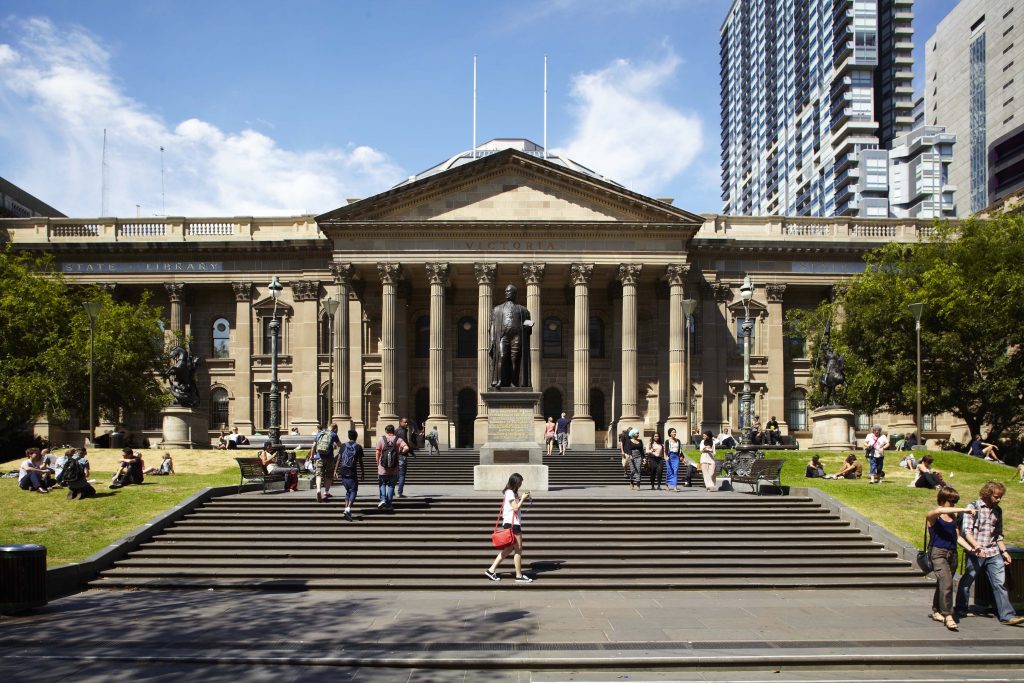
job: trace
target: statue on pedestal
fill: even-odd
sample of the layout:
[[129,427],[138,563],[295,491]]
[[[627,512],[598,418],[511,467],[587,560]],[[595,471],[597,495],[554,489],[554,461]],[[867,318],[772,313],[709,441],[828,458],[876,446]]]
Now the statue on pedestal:
[[175,346],[170,353],[171,366],[164,372],[164,376],[168,381],[170,391],[173,397],[173,405],[188,407],[196,407],[199,402],[199,394],[195,375],[201,360],[182,346]]
[[527,307],[516,303],[517,288],[510,283],[505,289],[505,302],[494,307],[492,311],[489,331],[490,337],[490,386],[495,389],[506,387],[532,387],[529,349],[530,345],[529,341],[533,324]]
[[823,369],[819,377],[819,385],[821,389],[823,398],[823,406],[835,405],[835,390],[846,383],[845,372],[845,362],[843,356],[835,351],[831,346],[831,319],[826,324],[822,342],[819,347],[823,350]]

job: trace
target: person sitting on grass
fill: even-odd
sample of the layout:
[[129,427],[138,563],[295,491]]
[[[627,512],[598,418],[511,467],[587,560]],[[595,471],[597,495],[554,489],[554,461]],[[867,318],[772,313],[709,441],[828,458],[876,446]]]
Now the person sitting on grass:
[[920,488],[936,489],[946,486],[939,471],[932,469],[933,457],[925,454],[917,468],[918,474],[913,486]]
[[131,447],[125,446],[122,451],[122,457],[117,471],[113,476],[110,488],[117,489],[130,484],[141,484],[143,480],[144,463],[139,453],[133,451]]
[[19,471],[19,487],[23,490],[35,491],[42,494],[50,493],[50,488],[54,486],[53,471],[45,466],[43,462],[43,456],[39,448],[32,447],[25,451],[26,458],[21,464]]
[[851,453],[845,460],[841,468],[834,475],[825,475],[824,479],[856,479],[862,477],[862,465],[857,460],[857,456]]
[[1024,484],[1024,463],[1017,465],[1017,472],[1020,483]]
[[152,467],[144,470],[144,474],[159,476],[171,475],[175,474],[174,470],[173,461],[169,452],[164,452],[161,463],[159,467]]
[[914,470],[918,467],[918,463],[912,453],[908,451],[901,461],[899,462],[898,467],[904,468],[910,470]]
[[807,464],[805,472],[805,478],[825,478],[825,472],[823,467],[820,462],[820,456],[815,454],[816,455],[812,455],[811,461]]
[[980,434],[974,436],[973,440],[969,444],[969,455],[993,462],[1004,462],[998,455],[998,446],[981,440]]
[[97,492],[88,479],[89,468],[88,461],[75,450],[70,450],[57,481],[68,489],[67,500],[77,500],[94,496]]

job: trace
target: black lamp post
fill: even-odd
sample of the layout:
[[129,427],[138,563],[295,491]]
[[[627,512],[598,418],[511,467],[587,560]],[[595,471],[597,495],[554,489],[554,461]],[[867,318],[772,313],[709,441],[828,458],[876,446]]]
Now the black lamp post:
[[750,360],[750,351],[751,337],[753,324],[749,315],[749,304],[753,294],[754,287],[748,274],[740,287],[740,294],[744,310],[744,320],[742,324],[743,346],[743,386],[741,394],[741,410],[742,430],[740,443],[745,446],[752,444],[751,432],[752,414],[752,398]]
[[94,396],[94,370],[95,366],[94,353],[94,340],[95,322],[101,309],[101,304],[98,302],[87,301],[82,304],[89,318],[90,326],[90,345],[89,368],[89,434],[90,446],[94,446],[96,418]]
[[697,302],[693,299],[687,299],[682,301],[682,307],[684,315],[685,331],[685,346],[686,350],[685,363],[685,408],[687,417],[686,421],[688,432],[685,436],[684,443],[692,443],[691,435],[693,427],[691,420],[693,413],[691,403],[691,338],[690,329],[692,318]]
[[281,325],[277,315],[277,304],[283,287],[275,274],[268,286],[270,294],[274,301],[273,317],[270,323],[271,341],[271,382],[269,396],[271,423],[269,429],[269,434],[274,452],[279,454],[283,449],[280,438],[281,421],[280,394],[278,383],[278,358],[280,329]]
[[916,394],[917,412],[916,416],[917,436],[917,442],[918,446],[923,446],[922,435],[922,412],[921,389],[921,318],[923,313],[924,303],[913,303],[908,306],[914,317],[916,325],[916,344],[917,348],[916,381],[917,389]]
[[332,421],[335,411],[333,391],[334,381],[334,358],[333,354],[335,337],[334,322],[334,316],[341,302],[329,296],[324,302],[324,307],[327,314],[330,333],[329,336],[329,361],[328,394],[327,410],[325,411],[323,427],[327,428],[328,424]]

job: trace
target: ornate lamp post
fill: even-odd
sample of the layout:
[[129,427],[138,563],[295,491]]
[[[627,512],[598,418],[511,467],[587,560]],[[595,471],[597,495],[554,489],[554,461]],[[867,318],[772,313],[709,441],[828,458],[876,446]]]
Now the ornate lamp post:
[[270,323],[271,341],[271,382],[269,396],[271,422],[269,432],[274,453],[280,453],[283,449],[280,438],[281,419],[280,400],[280,393],[278,385],[278,357],[280,330],[281,325],[277,315],[277,305],[283,286],[275,274],[268,286],[270,294],[274,301],[273,317]]
[[[685,334],[685,347],[686,351],[685,362],[685,380],[684,391],[687,429],[692,433],[693,426],[691,422],[692,415],[691,396],[691,335],[690,330],[692,317],[696,307],[697,302],[693,299],[687,299],[682,301],[682,309],[684,314]],[[691,443],[691,438],[689,433],[683,438],[683,443]]]
[[743,387],[741,395],[741,416],[743,428],[741,438],[741,445],[748,445],[752,443],[751,437],[752,407],[752,397],[750,363],[750,344],[753,324],[749,315],[749,304],[754,292],[754,287],[748,274],[740,287],[740,294],[744,309],[744,320],[742,324],[743,344]]
[[324,302],[324,307],[328,317],[328,322],[330,331],[329,340],[329,364],[328,387],[328,398],[327,409],[325,414],[323,427],[327,428],[332,416],[334,403],[333,391],[334,381],[334,360],[333,355],[335,330],[334,329],[334,316],[341,302],[329,296]]
[[921,390],[921,318],[923,313],[924,303],[913,303],[908,306],[914,317],[916,325],[917,358],[916,369],[916,375],[917,393],[916,397],[917,409],[916,419],[917,431],[917,445],[923,445],[922,436],[922,413]]
[[95,430],[96,418],[94,396],[94,340],[95,322],[101,310],[101,304],[98,302],[86,301],[82,305],[89,318],[90,326],[90,346],[89,369],[89,434],[90,446],[94,446],[95,436]]

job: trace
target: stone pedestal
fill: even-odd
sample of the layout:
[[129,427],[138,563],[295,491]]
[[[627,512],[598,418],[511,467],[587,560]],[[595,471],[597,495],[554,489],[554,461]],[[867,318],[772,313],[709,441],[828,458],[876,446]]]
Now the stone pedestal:
[[534,411],[540,399],[540,393],[527,390],[512,390],[482,392],[482,398],[487,407],[487,430],[486,441],[480,449],[480,464],[474,468],[474,490],[502,490],[511,474],[517,472],[524,477],[524,489],[532,491],[548,491],[548,468],[543,463],[543,447],[535,436]]
[[180,406],[165,406],[161,411],[163,418],[162,437],[161,448],[191,448],[197,446],[210,446],[207,414],[192,408]]
[[811,450],[849,451],[855,448],[850,439],[850,432],[854,417],[854,413],[845,407],[835,406],[830,406],[812,410],[811,417],[813,425]]

